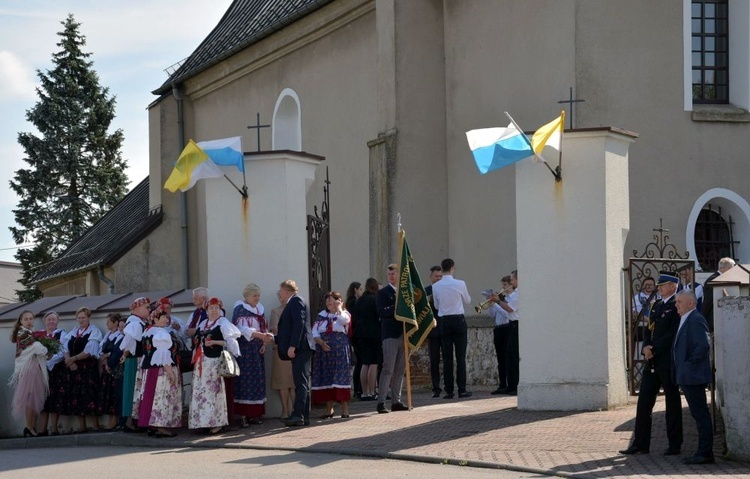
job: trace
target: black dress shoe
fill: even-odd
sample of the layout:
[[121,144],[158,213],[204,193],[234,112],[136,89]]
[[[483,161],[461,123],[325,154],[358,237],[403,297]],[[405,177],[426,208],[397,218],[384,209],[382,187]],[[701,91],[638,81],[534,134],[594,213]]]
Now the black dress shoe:
[[507,392],[507,388],[499,387],[498,388],[490,393],[491,395],[495,395],[504,394]]
[[407,406],[399,402],[391,404],[391,411],[395,412],[400,411],[408,411],[409,409]]
[[443,397],[443,399],[453,399],[455,397],[453,393],[446,393]]
[[439,398],[442,391],[440,390],[434,390],[433,393],[432,397],[435,398]]
[[459,392],[458,395],[459,398],[467,398],[472,396],[472,392],[468,391],[463,391],[465,392]]
[[290,417],[282,421],[287,427],[296,427],[305,425],[305,420],[301,418],[297,417]]
[[647,449],[641,448],[634,446],[630,446],[630,447],[624,450],[620,450],[619,453],[621,454],[628,455],[645,454],[649,454],[649,450]]
[[507,390],[505,393],[506,395],[513,396],[517,396],[517,390],[515,389],[511,390]]
[[379,402],[378,404],[377,402],[376,411],[380,414],[390,413],[389,412],[387,408],[386,410],[385,404],[381,402]]
[[695,455],[686,458],[682,461],[686,464],[692,465],[707,464],[715,464],[715,458],[712,456],[703,456]]
[[678,448],[674,448],[670,447],[663,452],[663,455],[666,456],[679,455],[681,452],[682,451]]

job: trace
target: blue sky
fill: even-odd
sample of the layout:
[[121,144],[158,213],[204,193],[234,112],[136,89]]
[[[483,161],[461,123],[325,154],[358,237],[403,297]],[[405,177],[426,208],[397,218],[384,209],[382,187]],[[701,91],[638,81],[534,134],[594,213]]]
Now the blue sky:
[[122,153],[128,164],[129,189],[139,183],[148,173],[148,121],[146,108],[156,97],[150,93],[167,79],[164,69],[186,58],[210,32],[230,5],[231,0],[131,0],[123,1],[99,0],[0,0],[0,128],[0,260],[14,262],[15,246],[8,228],[14,225],[13,210],[18,200],[8,186],[16,170],[27,167],[23,159],[25,153],[17,141],[18,132],[35,132],[33,126],[26,121],[25,114],[38,100],[35,89],[38,83],[36,69],[46,71],[52,67],[51,55],[59,50],[57,33],[63,29],[61,23],[71,12],[81,25],[81,32],[87,39],[85,51],[92,53],[93,68],[98,72],[101,85],[110,89],[110,93],[117,98],[116,115],[112,129],[122,128],[125,138]]

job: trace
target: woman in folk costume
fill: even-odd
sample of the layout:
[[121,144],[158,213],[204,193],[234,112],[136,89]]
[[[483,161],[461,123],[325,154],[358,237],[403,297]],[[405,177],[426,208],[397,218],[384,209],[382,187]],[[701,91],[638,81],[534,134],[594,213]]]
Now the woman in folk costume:
[[350,322],[350,314],[343,309],[343,302],[341,294],[337,292],[330,292],[325,295],[326,310],[320,312],[317,317],[312,329],[313,338],[316,344],[316,353],[314,357],[312,384],[312,402],[317,404],[325,402],[327,406],[327,412],[322,418],[332,418],[334,413],[333,402],[340,402],[342,406],[342,418],[349,418],[349,402],[351,398],[350,353],[348,335],[348,329]]
[[[282,409],[281,418],[286,419],[290,416],[295,398],[295,387],[292,372],[291,361],[285,361],[281,360],[276,350],[278,346],[274,343],[271,343],[274,350],[272,356],[271,388],[278,391]],[[269,327],[270,332],[274,335],[278,334],[278,326],[280,318],[286,304],[282,297],[277,293],[280,302],[280,306],[272,310]]]
[[143,335],[143,340],[144,355],[142,365],[144,373],[138,422],[138,427],[154,429],[156,437],[173,437],[177,434],[170,431],[169,428],[179,428],[182,423],[182,396],[181,375],[177,366],[176,359],[179,341],[170,334],[171,324],[171,319],[165,304],[159,304],[151,315],[152,325],[147,328]]
[[[49,392],[43,409],[40,415],[40,421],[44,429],[38,433],[43,436],[50,435],[54,436],[59,434],[58,425],[61,391],[65,386],[63,379],[65,368],[63,361],[64,355],[61,347],[57,352],[51,355],[47,361]],[[45,333],[48,338],[57,340],[62,344],[67,333],[58,327],[59,323],[59,315],[53,311],[49,311],[43,316],[43,320],[45,327]]]
[[264,308],[260,301],[260,289],[256,284],[250,283],[243,290],[244,301],[236,301],[233,312],[232,322],[240,331],[242,335],[238,340],[241,355],[238,358],[240,374],[234,381],[234,412],[242,417],[241,426],[246,427],[250,424],[262,424],[261,417],[265,414],[266,388],[264,357],[266,345],[273,339],[273,335],[268,332],[268,325],[264,315]]
[[8,384],[15,387],[11,405],[12,416],[19,418],[25,416],[26,426],[23,432],[24,437],[34,437],[38,436],[35,428],[37,417],[44,405],[48,390],[46,359],[48,351],[41,343],[36,341],[32,332],[34,317],[34,313],[29,310],[23,310],[19,316],[12,330],[11,341],[16,345],[15,364],[14,371]]
[[131,305],[131,314],[127,320],[123,331],[124,337],[120,344],[121,356],[120,363],[124,365],[123,378],[123,395],[122,416],[127,418],[124,428],[125,432],[137,432],[134,422],[137,418],[137,414],[140,398],[141,372],[139,364],[143,355],[142,336],[147,326],[150,300],[146,297],[139,297]]
[[222,316],[223,302],[218,298],[213,297],[208,300],[206,307],[208,317],[200,322],[193,338],[193,365],[192,394],[189,413],[188,424],[189,429],[207,428],[210,434],[219,433],[222,427],[228,425],[226,394],[223,378],[219,375],[219,368],[221,351],[225,348],[236,357],[241,356],[237,339],[242,333],[226,318]]
[[106,326],[108,331],[100,344],[99,358],[100,382],[97,412],[100,415],[109,415],[109,422],[105,430],[112,430],[116,428],[119,418],[119,408],[117,402],[115,371],[108,364],[112,354],[116,349],[123,336],[118,327],[121,316],[117,313],[111,313],[107,315]]
[[76,312],[76,318],[79,326],[71,331],[66,337],[63,343],[64,363],[66,368],[63,380],[65,385],[62,396],[60,414],[65,415],[77,416],[79,425],[77,432],[86,432],[86,416],[91,416],[94,429],[99,429],[97,413],[97,393],[99,386],[98,357],[99,353],[99,345],[102,339],[102,333],[98,328],[90,323],[91,313],[90,309],[83,307]]

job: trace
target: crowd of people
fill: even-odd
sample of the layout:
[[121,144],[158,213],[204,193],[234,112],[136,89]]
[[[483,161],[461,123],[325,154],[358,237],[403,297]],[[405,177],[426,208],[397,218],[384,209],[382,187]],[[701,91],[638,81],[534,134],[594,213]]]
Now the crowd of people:
[[[266,351],[271,352],[271,389],[278,391],[284,424],[294,426],[309,424],[311,403],[324,406],[323,418],[334,418],[337,404],[342,418],[348,418],[351,398],[374,402],[378,413],[409,410],[401,400],[406,359],[402,323],[395,318],[398,265],[392,264],[387,267],[388,284],[382,287],[375,278],[349,284],[345,297],[333,290],[325,295],[325,306],[310,319],[307,305],[291,279],[281,283],[277,295],[280,304],[268,314],[261,301],[261,289],[251,282],[242,291],[242,298],[229,309],[204,286],[193,290],[194,311],[186,321],[172,313],[173,303],[168,297],[154,302],[144,296],[133,300],[128,317],[113,312],[107,316],[105,333],[91,323],[92,311],[82,306],[76,313],[77,327],[67,332],[58,327],[60,316],[53,311],[43,314],[44,331],[34,331],[34,312],[21,312],[10,339],[16,344],[16,366],[11,382],[15,387],[12,414],[26,419],[25,436],[60,435],[60,416],[72,417],[73,433],[85,433],[93,430],[143,432],[162,437],[172,437],[185,422],[188,428],[214,435],[235,421],[240,428],[261,423],[266,413]],[[464,282],[454,278],[455,263],[448,259],[431,269],[431,283],[426,292],[435,311],[436,326],[430,334],[431,375],[436,398],[444,388],[446,399],[453,398],[455,385],[459,399],[472,395],[466,388],[467,330],[463,306],[472,302]],[[507,334],[495,334],[501,391],[514,394],[517,383],[517,362],[508,351],[517,351],[517,329],[509,326],[518,321],[517,272],[504,282],[505,292],[491,296],[493,306],[489,311],[496,319],[496,329],[508,328]],[[226,352],[237,360],[239,375],[225,374]]]

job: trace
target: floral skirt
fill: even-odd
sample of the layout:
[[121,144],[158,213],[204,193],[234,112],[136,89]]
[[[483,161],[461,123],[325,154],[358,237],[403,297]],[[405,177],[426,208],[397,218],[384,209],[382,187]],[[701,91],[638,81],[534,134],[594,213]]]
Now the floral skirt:
[[139,412],[138,427],[157,427],[174,428],[182,426],[182,391],[179,368],[175,366],[176,381],[172,381],[163,368],[152,368],[145,370]]
[[98,363],[96,358],[90,357],[83,360],[76,362],[77,369],[74,371],[66,367],[63,379],[65,387],[62,391],[62,395],[60,399],[60,408],[59,413],[62,415],[93,415],[97,413],[97,401],[100,382],[98,368]]
[[49,381],[49,395],[46,400],[44,406],[43,411],[49,413],[59,413],[62,407],[61,400],[66,386],[64,377],[66,368],[64,363],[57,363],[49,373],[48,379]]
[[97,405],[97,414],[102,415],[118,415],[118,408],[116,390],[116,382],[114,376],[106,371],[102,371],[100,379],[100,384],[99,395]]
[[314,357],[312,377],[312,402],[316,404],[330,401],[347,402],[351,399],[351,376],[349,346],[348,338],[345,333],[337,332],[322,333],[321,338],[330,346],[330,351],[323,351],[320,346],[316,346],[316,353]]
[[219,358],[211,358],[203,356],[200,368],[196,363],[193,373],[192,390],[188,421],[189,429],[221,427],[228,424],[228,419],[224,380],[218,373]]

